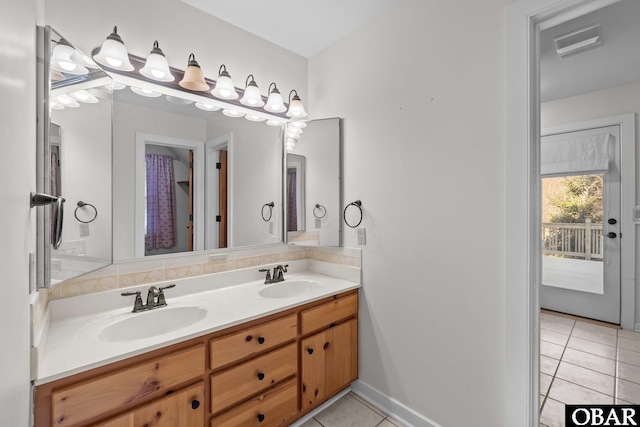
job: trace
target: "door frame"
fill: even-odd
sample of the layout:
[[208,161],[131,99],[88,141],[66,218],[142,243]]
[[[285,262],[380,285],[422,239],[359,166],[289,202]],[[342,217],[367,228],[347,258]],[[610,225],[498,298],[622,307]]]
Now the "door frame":
[[[540,77],[538,45],[539,41],[538,28],[543,29],[615,3],[620,0],[520,0],[507,7],[505,31],[505,125],[506,178],[505,193],[506,198],[505,283],[505,333],[504,426],[539,427],[539,286],[541,275],[541,257],[540,154]],[[635,319],[635,265],[629,267],[629,259],[633,262],[635,254],[626,252],[622,257],[623,268],[634,270],[633,276],[622,272],[623,296],[629,304],[624,305],[623,328]],[[632,144],[624,143],[622,159],[635,161],[635,114],[625,115],[621,127],[621,144],[631,138]],[[635,191],[631,200],[622,200],[621,228],[632,211],[629,206],[635,203]],[[627,236],[635,252],[636,232],[628,225],[620,231]],[[623,180],[635,183],[635,174],[621,164]]]
[[[234,143],[233,132],[228,132],[210,140],[205,143],[205,174],[206,186],[208,190],[205,199],[205,218],[212,218],[219,214],[218,210],[219,200],[219,192],[218,188],[219,178],[216,167],[219,157],[218,151],[224,148],[227,152],[227,248],[233,247],[233,214],[234,210],[233,195],[233,173]],[[219,236],[218,231],[218,222],[206,221],[205,226],[205,249],[217,249]]]

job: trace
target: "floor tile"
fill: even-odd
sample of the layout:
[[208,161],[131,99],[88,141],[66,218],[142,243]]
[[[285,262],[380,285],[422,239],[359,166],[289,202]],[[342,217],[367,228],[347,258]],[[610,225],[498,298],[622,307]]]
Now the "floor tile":
[[621,337],[640,341],[640,333],[634,331],[624,330],[620,329],[622,330],[618,330],[618,336]]
[[541,413],[540,419],[541,425],[552,427],[564,427],[565,407],[563,403],[556,401],[552,399],[547,399]]
[[564,346],[541,340],[540,343],[540,354],[557,359],[560,359],[562,355],[565,348]]
[[556,370],[560,360],[555,359],[545,356],[540,356],[540,373],[542,373],[553,376]]
[[623,337],[619,337],[618,342],[618,347],[622,349],[631,350],[631,351],[640,352],[640,341]]
[[640,404],[640,384],[638,384],[621,379],[618,379],[617,384],[616,397],[625,401],[630,402],[634,404]]
[[640,366],[640,353],[634,351],[622,349],[623,348],[618,348],[618,352],[617,359],[618,361],[630,364],[637,366]]
[[346,394],[345,396],[314,417],[325,427],[372,427],[377,425],[385,418],[373,411],[356,399]]
[[563,334],[569,335],[571,332],[575,323],[574,320],[561,317],[557,316],[547,315],[540,315],[540,327],[544,329]]
[[546,396],[546,393],[547,394],[553,378],[553,376],[542,373],[540,375],[540,379],[539,390],[541,395]]
[[307,421],[299,427],[322,427],[322,425],[314,419],[313,418]]
[[553,343],[558,345],[565,346],[569,338],[569,334],[563,334],[549,330],[545,329],[540,329],[540,337],[541,341],[545,341]]
[[371,404],[363,398],[359,396],[355,393],[351,391],[347,394],[357,400],[369,408],[383,417],[387,417],[387,414],[383,412],[383,411]]
[[[613,397],[598,392],[564,380],[556,377],[553,382],[547,397],[547,402],[550,402],[549,398],[568,404],[613,404]],[[543,408],[543,413],[547,404],[546,402]]]
[[586,368],[609,375],[615,375],[616,361],[612,359],[606,358],[571,348],[567,348],[564,353],[562,361]]
[[570,364],[565,362],[561,362],[558,368],[555,381],[559,378],[584,387],[612,396],[614,395],[614,382],[615,380],[613,376],[607,375],[585,368],[575,365]]
[[578,337],[572,336],[569,340],[567,346],[571,348],[611,359],[616,359],[616,347],[598,343],[590,340],[586,340]]
[[[584,325],[589,325],[590,328],[581,328],[578,326],[575,327],[571,335],[573,337],[577,337],[585,339],[599,343],[612,346],[616,346],[617,340],[617,334],[614,333],[617,331],[612,329],[584,323]],[[591,331],[591,327],[596,327],[604,329],[609,329],[614,332],[613,336],[612,334],[594,330]]]
[[635,383],[640,384],[640,367],[622,362],[619,362],[618,365],[617,377]]

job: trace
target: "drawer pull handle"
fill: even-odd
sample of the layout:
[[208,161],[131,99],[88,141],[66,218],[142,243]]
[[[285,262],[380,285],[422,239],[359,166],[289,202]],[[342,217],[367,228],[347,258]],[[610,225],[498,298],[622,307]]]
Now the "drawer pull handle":
[[257,416],[257,418],[259,422],[263,422],[265,418],[266,417],[262,414],[260,412]]
[[263,337],[259,337],[257,340],[259,344],[263,344],[265,342],[265,338]]
[[329,342],[326,342],[323,347],[324,351],[325,350],[329,347]]
[[200,402],[198,400],[194,399],[191,403],[191,408],[194,410],[198,409],[200,406]]
[[307,348],[308,355],[309,353],[310,355],[313,354],[314,351],[313,348]]
[[258,380],[261,381],[265,378],[265,374],[261,372],[260,371],[257,375]]

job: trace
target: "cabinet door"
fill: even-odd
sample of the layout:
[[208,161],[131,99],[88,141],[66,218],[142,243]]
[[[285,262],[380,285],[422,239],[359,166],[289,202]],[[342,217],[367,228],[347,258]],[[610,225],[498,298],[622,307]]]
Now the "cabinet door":
[[318,405],[357,378],[357,343],[358,339],[357,330],[357,319],[353,319],[309,337],[301,341],[301,356],[302,410],[306,411]]
[[166,397],[132,410],[124,414],[106,422],[95,424],[94,427],[142,427],[146,426],[161,427],[170,427],[183,426],[196,427],[204,425],[204,386],[201,381],[200,383],[180,391],[171,394]]

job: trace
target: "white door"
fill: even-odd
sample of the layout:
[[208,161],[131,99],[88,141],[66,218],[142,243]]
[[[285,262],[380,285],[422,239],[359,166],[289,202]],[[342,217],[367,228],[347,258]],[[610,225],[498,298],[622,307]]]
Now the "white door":
[[620,264],[620,132],[618,126],[543,136],[541,152],[542,158],[543,237],[542,272],[542,284],[540,288],[540,304],[542,308],[618,324],[620,323],[620,297],[621,293]]

